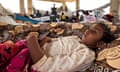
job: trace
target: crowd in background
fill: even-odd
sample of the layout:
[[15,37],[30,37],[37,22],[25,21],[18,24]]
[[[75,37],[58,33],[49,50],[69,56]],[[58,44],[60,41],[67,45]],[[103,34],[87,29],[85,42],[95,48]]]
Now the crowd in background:
[[[36,24],[40,22],[61,22],[59,21],[70,22],[75,23],[76,22],[87,23],[91,22],[89,23],[93,22],[101,20],[99,21],[103,20],[102,21],[106,20],[112,22],[113,22],[114,16],[111,15],[113,14],[108,14],[104,15],[102,11],[98,10],[78,10],[74,12],[73,11],[71,15],[66,14],[68,13],[66,12],[61,10],[61,12],[57,12],[57,7],[56,9],[55,5],[51,8],[51,12],[47,11],[43,14],[40,10],[35,9],[33,13],[34,14],[29,15],[25,14],[15,14],[16,16],[16,20],[22,20],[33,22],[31,23]],[[46,19],[48,20],[41,20],[41,18]],[[20,18],[21,17],[23,18]]]

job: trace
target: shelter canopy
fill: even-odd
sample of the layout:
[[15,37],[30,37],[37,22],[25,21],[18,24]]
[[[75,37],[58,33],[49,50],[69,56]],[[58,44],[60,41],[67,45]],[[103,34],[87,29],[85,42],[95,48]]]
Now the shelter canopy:
[[62,1],[68,2],[72,2],[76,0],[38,0],[40,1],[44,1],[55,2],[64,2]]

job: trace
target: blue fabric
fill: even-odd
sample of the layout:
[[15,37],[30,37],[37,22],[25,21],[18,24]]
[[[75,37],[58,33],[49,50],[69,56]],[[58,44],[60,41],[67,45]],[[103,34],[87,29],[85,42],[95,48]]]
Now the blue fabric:
[[16,14],[16,20],[28,21],[34,24],[36,24],[40,22],[41,21],[34,20],[20,15],[21,14]]

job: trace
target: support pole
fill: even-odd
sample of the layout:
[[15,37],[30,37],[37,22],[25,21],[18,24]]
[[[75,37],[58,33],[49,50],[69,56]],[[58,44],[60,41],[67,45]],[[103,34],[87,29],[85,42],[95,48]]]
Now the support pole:
[[31,15],[33,11],[32,4],[32,0],[27,0],[28,6],[28,15]]
[[24,2],[24,0],[19,0],[20,4],[20,14],[24,15],[25,13]]
[[119,8],[120,10],[120,4],[119,6],[120,2],[119,4],[120,0],[109,0],[111,1],[110,4],[110,12],[117,20],[120,19],[120,13]]
[[62,5],[63,8],[62,8],[64,12],[66,9],[66,0],[62,0],[63,7]]
[[76,0],[76,11],[80,9],[80,0]]

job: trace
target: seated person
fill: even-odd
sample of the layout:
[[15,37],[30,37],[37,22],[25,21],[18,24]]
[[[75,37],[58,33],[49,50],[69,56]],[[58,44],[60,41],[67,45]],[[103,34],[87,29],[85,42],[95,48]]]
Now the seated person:
[[111,34],[110,30],[106,25],[101,23],[99,23],[92,25],[90,28],[85,31],[81,39],[75,36],[66,37],[62,37],[54,39],[50,42],[49,43],[45,43],[45,40],[44,42],[40,42],[40,45],[38,41],[37,35],[33,33],[28,36],[27,39],[27,43],[30,53],[32,60],[34,64],[32,66],[33,70],[43,72],[70,72],[81,71],[85,71],[89,66],[90,68],[91,63],[95,60],[95,52],[93,50],[98,48],[99,46],[100,45],[104,43],[108,43],[115,39],[113,35]]
[[50,16],[48,11],[46,11],[44,15],[45,16]]
[[110,22],[113,22],[114,16],[111,15],[111,14],[107,14],[103,16],[103,20],[104,19]]
[[37,10],[36,17],[36,18],[40,18],[42,15],[39,10]]
[[60,17],[61,21],[66,21],[66,17],[64,13],[62,12],[61,16]]

